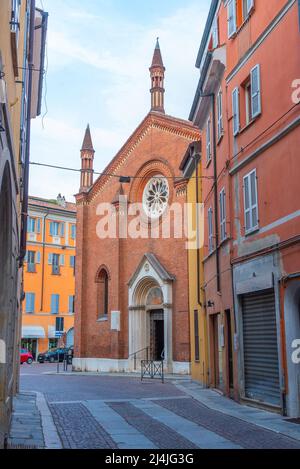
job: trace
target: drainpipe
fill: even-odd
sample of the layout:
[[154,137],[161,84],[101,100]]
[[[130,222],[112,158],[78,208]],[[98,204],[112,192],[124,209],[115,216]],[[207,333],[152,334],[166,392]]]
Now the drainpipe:
[[216,152],[217,148],[216,125],[215,99],[215,93],[210,93],[204,94],[201,88],[200,97],[202,98],[211,97],[212,115],[212,119],[213,123],[212,127],[213,133],[213,154],[214,176],[214,202],[215,208],[214,212],[215,224],[215,239],[216,245],[215,249],[216,255],[216,270],[217,288],[217,292],[221,294],[220,273],[219,245],[218,221],[219,219],[218,201],[217,182],[217,159]]
[[41,313],[43,311],[44,291],[44,287],[45,267],[45,244],[46,224],[46,220],[49,215],[49,209],[43,219],[43,231],[42,250],[42,279],[41,298],[41,302],[40,309]]
[[20,251],[19,264],[22,268],[26,252],[27,221],[28,213],[28,197],[29,175],[30,147],[31,118],[31,106],[32,92],[33,70],[34,66],[33,59],[34,35],[35,29],[35,0],[31,0],[30,7],[30,19],[29,40],[28,63],[28,100],[26,120],[26,142],[25,159],[23,181],[23,199],[22,204],[21,227],[21,234]]

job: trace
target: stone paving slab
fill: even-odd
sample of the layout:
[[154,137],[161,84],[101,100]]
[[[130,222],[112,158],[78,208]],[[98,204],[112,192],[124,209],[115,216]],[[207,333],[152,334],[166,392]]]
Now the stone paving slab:
[[300,425],[286,421],[287,419],[276,413],[260,409],[247,405],[244,403],[241,404],[233,400],[228,398],[213,390],[204,388],[194,382],[184,384],[176,382],[176,387],[209,408],[230,416],[235,417],[246,422],[251,423],[257,426],[259,431],[261,428],[269,430],[300,441]]
[[195,449],[199,447],[166,425],[154,419],[141,410],[134,406],[131,402],[116,403],[108,403],[109,407],[119,414],[123,419],[154,443],[159,449]]
[[8,444],[8,448],[45,448],[44,433],[43,435],[42,421],[40,413],[37,407],[36,397],[36,393],[29,393],[23,394],[21,393],[14,398],[13,405],[13,412]]
[[181,401],[177,400],[168,400],[156,401],[156,403],[174,413],[197,424],[202,426],[236,444],[248,449],[300,449],[300,442],[298,441],[263,428],[258,428],[257,426],[232,416],[210,409],[198,401],[191,399],[185,399]]
[[88,410],[83,404],[50,404],[50,409],[52,413],[54,421],[60,436],[64,448],[73,449],[111,449],[116,448],[116,444],[105,430],[94,418]]
[[154,402],[133,401],[131,403],[153,418],[164,424],[178,433],[202,449],[241,449],[242,447],[224,438],[219,435],[208,430],[200,425],[194,423],[184,418],[179,416],[174,413],[155,404]]
[[120,449],[156,449],[157,447],[147,438],[134,427],[127,422],[116,412],[112,409],[103,401],[88,401],[83,403],[89,410],[93,416],[107,431]]

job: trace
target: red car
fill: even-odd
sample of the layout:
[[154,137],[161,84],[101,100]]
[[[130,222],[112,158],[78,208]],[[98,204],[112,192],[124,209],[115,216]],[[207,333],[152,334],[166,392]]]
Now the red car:
[[27,350],[25,349],[21,349],[20,352],[20,363],[23,364],[23,363],[32,364],[33,362],[33,357],[31,353]]

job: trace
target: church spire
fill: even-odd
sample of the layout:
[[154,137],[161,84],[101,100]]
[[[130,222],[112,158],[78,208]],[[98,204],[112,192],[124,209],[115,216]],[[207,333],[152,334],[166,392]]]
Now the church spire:
[[159,43],[159,39],[157,38],[156,46],[154,52],[152,63],[150,68],[151,86],[150,94],[151,92],[151,111],[155,111],[165,113],[164,106],[164,95],[165,91],[164,86],[165,68],[163,62]]
[[84,138],[81,150],[81,175],[80,192],[84,192],[88,191],[93,184],[93,173],[94,175],[93,164],[95,151],[93,146],[90,129],[89,124],[86,129]]

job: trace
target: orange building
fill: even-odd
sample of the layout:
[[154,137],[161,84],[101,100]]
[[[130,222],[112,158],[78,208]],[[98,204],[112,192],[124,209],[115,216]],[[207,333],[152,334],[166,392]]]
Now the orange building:
[[56,200],[46,200],[33,197],[29,198],[29,210],[26,259],[24,274],[24,284],[25,300],[23,304],[22,327],[22,347],[29,349],[36,359],[37,354],[57,346],[60,333],[65,333],[65,344],[69,346],[73,345],[74,329],[75,261],[76,237],[76,209],[74,204],[66,202],[64,198],[59,195]]
[[298,51],[300,43],[299,16],[299,3],[295,0],[213,0],[197,59],[197,66],[200,70],[200,80],[189,119],[202,130],[202,148],[203,198],[205,215],[204,274],[202,285],[205,292],[209,334],[209,381],[211,386],[218,388],[226,394],[255,405],[262,405],[293,417],[300,417],[300,396],[299,392],[300,372],[297,348],[300,336],[300,241],[299,166],[300,122],[299,91],[300,63]]

